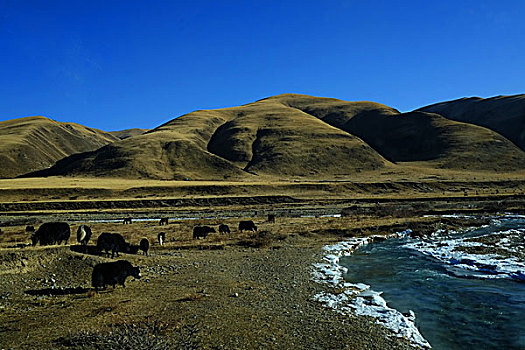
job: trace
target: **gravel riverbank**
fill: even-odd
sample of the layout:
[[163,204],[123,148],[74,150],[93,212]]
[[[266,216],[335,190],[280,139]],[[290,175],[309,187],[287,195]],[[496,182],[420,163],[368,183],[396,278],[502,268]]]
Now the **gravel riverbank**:
[[[110,258],[73,252],[68,246],[31,247],[21,243],[28,240],[24,225],[5,228],[0,245],[0,326],[0,347],[18,349],[76,348],[94,349],[90,334],[105,339],[116,332],[114,327],[131,326],[148,322],[160,322],[167,328],[153,339],[165,339],[170,345],[165,348],[229,349],[411,349],[406,340],[393,336],[391,332],[368,317],[337,314],[314,299],[314,295],[331,289],[312,280],[312,265],[321,261],[324,254],[322,247],[351,237],[391,233],[408,225],[422,233],[432,231],[436,225],[445,225],[435,218],[404,219],[361,219],[357,222],[352,218],[279,218],[279,224],[259,223],[258,234],[234,231],[229,237],[213,234],[205,240],[193,240],[190,232],[196,221],[182,221],[167,227],[150,222],[139,222],[128,225],[113,223],[92,223],[93,232],[122,232],[126,240],[137,243],[144,235],[153,242],[159,230],[167,231],[167,244],[160,246],[153,243],[149,256],[124,254],[120,258],[140,267],[143,276],[140,280],[128,279],[125,289],[119,286],[98,293],[88,292],[93,266]],[[197,223],[217,225],[218,221],[211,219]],[[232,227],[239,219],[228,219]],[[62,294],[53,291],[69,291]]]

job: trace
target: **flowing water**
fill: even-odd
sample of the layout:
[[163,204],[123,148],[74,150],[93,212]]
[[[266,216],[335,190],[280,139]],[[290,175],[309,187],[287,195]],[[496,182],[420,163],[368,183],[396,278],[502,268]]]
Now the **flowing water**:
[[345,280],[352,283],[366,283],[373,291],[382,291],[382,296],[390,307],[407,314],[412,309],[416,316],[415,323],[424,338],[436,349],[525,349],[525,218],[513,218],[501,220],[494,220],[492,224],[482,228],[459,233],[439,233],[424,241],[410,238],[392,239],[378,243],[370,243],[356,250],[352,255],[341,258],[339,263],[348,269],[343,275]]

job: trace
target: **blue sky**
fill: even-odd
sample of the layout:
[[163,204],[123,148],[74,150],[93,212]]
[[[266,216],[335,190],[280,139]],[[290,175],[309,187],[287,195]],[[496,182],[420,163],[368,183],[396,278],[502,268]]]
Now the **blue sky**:
[[432,103],[468,96],[489,96],[524,93],[525,71],[525,0],[366,1],[362,0],[336,1],[154,1],[0,0],[0,120],[41,114],[59,121],[70,121],[109,131],[135,127],[151,128],[193,110],[235,106],[273,95],[290,92],[338,98],[351,101],[368,100],[382,103],[405,112]]

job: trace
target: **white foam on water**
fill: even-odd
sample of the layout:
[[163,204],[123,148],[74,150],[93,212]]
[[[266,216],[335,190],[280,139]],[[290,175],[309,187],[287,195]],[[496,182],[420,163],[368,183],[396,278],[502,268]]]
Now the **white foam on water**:
[[525,218],[525,215],[516,214],[512,213],[505,213],[504,216],[504,218],[512,218],[521,219]]
[[[323,247],[323,251],[327,254],[322,258],[324,262],[313,264],[312,279],[319,283],[328,284],[338,291],[317,293],[313,298],[325,306],[343,314],[350,314],[374,317],[378,323],[383,325],[392,331],[394,335],[407,339],[414,347],[423,348],[431,348],[430,344],[423,337],[415,325],[415,315],[411,310],[408,315],[404,315],[396,309],[390,308],[381,296],[382,292],[371,290],[369,285],[362,283],[351,283],[344,281],[343,274],[348,270],[339,264],[339,259],[344,256],[350,256],[354,250],[372,241],[372,237],[354,238],[346,241]],[[401,238],[411,234],[411,229],[386,236],[386,238]]]
[[471,218],[476,218],[475,216],[463,214],[426,214],[428,215],[423,215],[423,217],[429,217],[433,218],[433,217],[452,218],[464,218],[462,219]]
[[402,247],[412,249],[443,263],[448,267],[449,271],[456,275],[488,279],[496,279],[505,278],[520,281],[525,281],[525,261],[511,255],[523,250],[525,246],[516,242],[521,240],[525,233],[524,231],[512,229],[511,230],[492,233],[491,236],[501,236],[498,242],[495,242],[495,246],[506,251],[512,257],[507,257],[494,254],[480,254],[468,253],[460,248],[478,247],[490,249],[492,247],[480,242],[474,242],[469,238],[453,238],[447,237],[446,239],[429,241],[425,240],[408,243]]

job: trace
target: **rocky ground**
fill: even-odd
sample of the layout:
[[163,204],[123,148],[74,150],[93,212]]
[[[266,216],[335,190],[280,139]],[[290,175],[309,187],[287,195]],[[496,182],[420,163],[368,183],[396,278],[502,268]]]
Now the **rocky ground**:
[[230,349],[274,348],[313,349],[399,349],[411,347],[402,339],[396,338],[369,318],[342,316],[314,301],[311,297],[326,287],[311,281],[311,266],[322,258],[321,246],[352,236],[394,232],[403,227],[411,227],[418,232],[429,233],[437,227],[456,227],[462,223],[432,218],[395,219],[391,218],[287,218],[279,217],[274,225],[258,218],[259,234],[238,232],[235,228],[239,219],[221,220],[234,228],[229,236],[212,234],[205,240],[192,240],[191,229],[196,223],[218,225],[218,219],[186,220],[160,227],[156,222],[136,222],[131,225],[116,223],[91,223],[95,237],[105,231],[122,233],[128,241],[135,244],[144,236],[154,242],[158,232],[166,231],[168,243],[162,246],[154,243],[148,256],[124,254],[120,257],[140,267],[143,277],[138,280],[129,278],[125,289],[119,286],[97,293],[90,289],[91,268],[97,263],[112,260],[106,257],[78,253],[73,246],[29,247],[25,226],[10,226],[3,229],[0,252],[0,342],[2,348],[25,349],[70,348],[121,348],[122,344],[135,341],[144,345],[147,337],[152,343],[151,348]]

